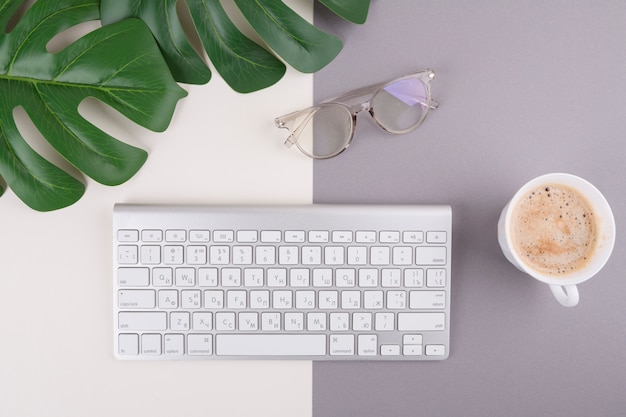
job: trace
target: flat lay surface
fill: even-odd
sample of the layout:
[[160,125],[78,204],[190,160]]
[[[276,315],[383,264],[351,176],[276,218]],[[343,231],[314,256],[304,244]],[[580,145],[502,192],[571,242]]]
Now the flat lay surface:
[[[234,93],[217,75],[205,86],[182,86],[190,94],[177,105],[170,129],[162,133],[151,133],[92,100],[82,105],[81,113],[104,131],[149,151],[148,161],[135,177],[121,186],[107,187],[88,180],[86,193],[74,206],[43,214],[29,209],[8,189],[0,199],[0,316],[0,416],[310,416],[319,417],[350,416],[620,416],[626,408],[626,319],[623,296],[626,292],[626,261],[622,226],[626,221],[625,177],[626,11],[621,1],[492,2],[488,1],[429,2],[372,0],[368,21],[361,26],[347,24],[323,8],[316,8],[315,24],[342,38],[345,47],[333,62],[313,76],[288,68],[285,78],[273,87],[250,94]],[[363,203],[451,205],[452,210],[450,351],[447,360],[428,362],[195,361],[121,361],[114,358],[112,254],[112,216],[115,203],[156,204],[258,204]],[[567,172],[587,179],[603,193],[613,210],[618,231],[613,255],[599,275],[580,285],[580,304],[572,309],[560,306],[547,286],[521,273],[506,260],[498,245],[496,227],[501,210],[524,182],[547,172]],[[342,93],[428,68],[435,72],[430,91],[439,104],[415,131],[404,135],[387,134],[360,112],[352,144],[337,157],[316,161],[282,144],[289,133],[276,127],[273,119]],[[33,143],[42,137],[18,110],[19,126]],[[286,2],[309,18],[314,18],[311,0]],[[52,154],[43,144],[39,151]]]

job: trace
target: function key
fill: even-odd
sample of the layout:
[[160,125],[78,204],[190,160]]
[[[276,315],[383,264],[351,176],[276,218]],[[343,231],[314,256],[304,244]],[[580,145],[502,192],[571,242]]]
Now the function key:
[[277,243],[281,242],[281,231],[273,230],[265,230],[261,231],[261,242],[266,243]]
[[184,242],[186,239],[186,231],[184,230],[177,230],[174,229],[170,230],[166,230],[165,235],[165,240],[169,242]]
[[241,243],[254,243],[258,241],[258,232],[255,230],[239,230],[241,231],[237,231],[237,241]]
[[309,231],[308,236],[308,241],[312,243],[327,243],[329,240],[329,232],[327,231]]
[[213,233],[213,238],[214,242],[221,243],[232,243],[234,240],[234,231],[230,230],[215,230]]
[[381,231],[380,234],[380,242],[383,243],[399,243],[400,239],[400,232],[398,231]]
[[356,242],[359,243],[375,243],[376,241],[376,232],[374,231],[357,231],[356,234]]
[[121,229],[122,230],[118,230],[118,241],[121,242],[137,242],[139,239],[139,233],[137,230]]
[[402,238],[404,243],[423,243],[424,239],[424,232],[420,231],[404,231],[403,234]]
[[163,233],[161,230],[145,229],[147,230],[142,230],[141,235],[141,237],[142,241],[147,242],[159,242],[163,240]]
[[287,230],[289,231],[285,231],[285,242],[290,243],[303,243],[305,240],[305,232],[303,231],[299,231]]
[[210,238],[210,232],[207,230],[191,230],[189,233],[189,238],[190,242],[198,243],[209,242]]
[[426,239],[427,243],[440,244],[446,243],[447,239],[447,233],[444,231],[428,231],[426,235]]
[[333,231],[332,234],[332,241],[335,243],[351,243],[353,238],[352,233],[351,231]]

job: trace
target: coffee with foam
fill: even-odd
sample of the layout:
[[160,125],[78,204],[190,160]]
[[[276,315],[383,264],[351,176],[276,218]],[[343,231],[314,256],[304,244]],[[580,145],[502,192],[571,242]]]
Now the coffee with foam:
[[512,213],[510,229],[513,246],[521,260],[531,268],[545,275],[564,276],[585,267],[595,251],[598,240],[598,229],[592,208],[586,198],[573,188],[559,184],[543,184],[531,190],[519,200]]

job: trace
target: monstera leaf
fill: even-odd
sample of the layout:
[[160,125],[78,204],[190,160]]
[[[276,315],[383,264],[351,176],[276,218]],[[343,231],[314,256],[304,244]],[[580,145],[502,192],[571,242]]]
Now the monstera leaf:
[[[235,4],[251,26],[268,45],[272,52],[248,38],[235,26],[222,6],[220,0],[184,0],[200,40],[210,60],[223,79],[236,91],[245,93],[262,89],[275,83],[285,74],[285,64],[274,53],[300,72],[312,73],[322,68],[335,58],[342,48],[341,39],[320,30],[300,16],[280,0],[235,0]],[[177,6],[178,0],[102,0],[102,19],[104,24],[120,21],[129,17],[137,17],[145,21],[152,31],[173,74],[177,81],[193,84],[204,84],[210,80],[211,72],[192,47],[180,22]],[[338,15],[353,23],[365,23],[371,0],[319,0],[323,5]]]
[[57,53],[47,52],[46,45],[55,35],[75,25],[100,18],[99,0],[77,0],[35,1],[9,33],[4,30],[24,0],[0,0],[0,78],[0,194],[4,184],[29,206],[40,211],[54,210],[72,204],[81,197],[85,189],[84,184],[37,153],[22,136],[14,120],[13,109],[21,107],[53,148],[76,168],[102,184],[117,185],[131,178],[147,159],[147,152],[119,141],[98,129],[79,114],[78,106],[86,97],[92,97],[112,107],[129,119],[153,131],[162,131],[169,125],[176,103],[187,94],[175,82],[147,26],[139,19],[129,19],[92,31]]

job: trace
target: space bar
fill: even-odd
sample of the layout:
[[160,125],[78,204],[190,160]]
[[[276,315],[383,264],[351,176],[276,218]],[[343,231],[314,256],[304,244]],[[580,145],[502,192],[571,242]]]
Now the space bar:
[[326,336],[322,334],[301,334],[297,335],[283,334],[220,334],[216,336],[216,354],[223,356],[320,356],[326,354]]

